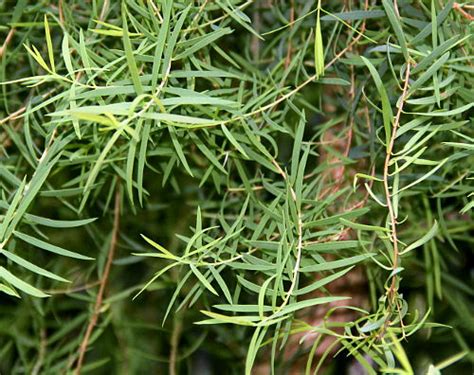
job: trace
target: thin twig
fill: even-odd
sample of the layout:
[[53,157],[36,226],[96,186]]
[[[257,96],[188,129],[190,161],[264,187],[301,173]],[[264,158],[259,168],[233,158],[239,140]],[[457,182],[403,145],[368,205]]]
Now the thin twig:
[[287,53],[285,60],[285,70],[287,70],[289,66],[291,61],[292,47],[292,33],[293,25],[295,18],[295,11],[294,0],[291,0],[290,15],[290,32],[289,30]]
[[117,246],[120,223],[120,198],[121,196],[120,187],[118,187],[115,194],[114,220],[111,240],[106,263],[100,283],[99,290],[97,295],[93,313],[80,346],[77,364],[75,371],[76,375],[80,374],[86,352],[91,335],[100,315],[103,301],[112,263]]
[[[366,23],[365,18],[362,24],[360,32],[358,33],[357,37],[356,37],[341,51],[325,66],[325,69],[329,68],[332,65],[337,61],[348,51],[361,39],[366,29]],[[365,0],[364,11],[368,11],[368,0]]]
[[[9,121],[17,119],[25,112],[28,107],[28,105],[24,105],[24,106],[20,108],[6,117],[2,119],[0,119],[0,125],[2,125],[8,122]],[[50,96],[53,92],[57,91],[57,88],[53,88],[53,89],[49,91],[42,95],[41,94],[41,99],[45,99]]]
[[399,19],[400,17],[399,11],[398,7],[398,3],[397,0],[394,0],[393,3],[394,9],[396,14]]
[[96,286],[100,284],[100,280],[98,280],[91,283],[82,285],[79,285],[71,287],[59,289],[52,289],[46,290],[44,291],[48,294],[68,294],[75,293],[89,289]]
[[456,2],[453,5],[453,9],[454,9],[461,13],[461,15],[470,21],[472,21],[474,20],[474,16],[473,16],[464,10],[463,7],[467,8],[468,9],[473,9],[469,6],[465,5],[464,6]]
[[7,47],[14,35],[16,30],[13,27],[8,33],[6,38],[2,46],[1,48],[0,46],[0,58],[2,57],[4,53],[7,48]]
[[58,5],[58,9],[59,19],[62,26],[64,26],[64,19],[63,4],[63,0],[59,0]]
[[40,373],[41,368],[43,364],[46,351],[47,339],[46,335],[46,331],[43,327],[40,331],[40,343],[39,348],[38,359],[35,364],[34,368],[33,368],[31,373],[32,375],[36,375]]
[[104,21],[106,16],[106,14],[109,8],[109,0],[104,0],[99,18],[100,21]]
[[[256,35],[252,35],[251,39],[250,48],[253,60],[256,64],[260,63],[260,53],[261,45],[260,38]],[[254,28],[257,33],[259,33],[261,27],[261,23],[260,12],[258,7],[258,3],[255,3],[253,11],[252,23]]]
[[[391,223],[391,237],[393,245],[393,270],[397,269],[399,261],[399,254],[397,232],[397,216],[395,213],[392,203],[389,182],[389,167],[396,137],[397,135],[397,130],[399,123],[405,100],[407,94],[410,75],[410,63],[407,63],[405,75],[405,80],[400,102],[394,122],[392,134],[386,154],[383,173],[383,182],[387,206]],[[391,284],[388,294],[392,303],[394,301],[397,288],[396,283],[397,276],[393,274]]]
[[175,315],[173,331],[171,337],[170,343],[171,349],[169,359],[169,375],[176,375],[176,363],[180,338],[182,330],[182,323],[180,314]]

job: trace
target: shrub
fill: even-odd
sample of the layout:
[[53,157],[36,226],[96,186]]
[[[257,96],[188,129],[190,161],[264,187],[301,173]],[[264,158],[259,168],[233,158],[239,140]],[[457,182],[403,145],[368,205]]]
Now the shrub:
[[473,363],[473,267],[472,260],[473,154],[472,7],[451,1],[312,2],[303,0],[216,1],[131,0],[7,1],[0,5],[1,32],[0,155],[0,289],[2,293],[0,324],[0,371],[7,373],[244,373],[340,373],[346,371],[373,373],[470,373]]

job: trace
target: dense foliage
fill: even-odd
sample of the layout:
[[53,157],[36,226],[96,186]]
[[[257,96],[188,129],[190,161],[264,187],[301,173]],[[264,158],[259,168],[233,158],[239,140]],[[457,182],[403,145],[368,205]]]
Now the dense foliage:
[[65,0],[53,1],[0,1],[0,372],[5,374],[112,373],[199,373],[344,373],[348,369],[365,373],[471,373],[474,365],[474,265],[472,259],[474,190],[472,7],[452,0],[313,1],[301,0],[125,0]]

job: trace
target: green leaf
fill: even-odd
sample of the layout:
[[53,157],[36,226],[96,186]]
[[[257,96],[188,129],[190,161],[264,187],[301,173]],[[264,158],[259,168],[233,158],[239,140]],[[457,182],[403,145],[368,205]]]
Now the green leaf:
[[346,300],[350,299],[350,297],[317,297],[319,298],[314,298],[302,301],[297,302],[286,306],[278,312],[272,315],[272,318],[276,318],[285,315],[298,311],[305,308],[312,307],[317,305],[333,303],[334,302]]
[[206,320],[194,323],[199,325],[214,324],[233,324],[247,326],[254,326],[254,322],[259,320],[259,316],[238,316],[234,317],[232,316],[228,316],[214,312],[201,310],[201,313],[212,318],[211,320]]
[[356,240],[340,240],[342,241],[325,242],[309,244],[304,246],[304,249],[310,251],[318,251],[323,252],[339,250],[351,248],[355,248],[360,247],[360,242]]
[[6,285],[2,283],[0,283],[0,292],[2,292],[6,294],[14,297],[21,298],[20,296],[15,289],[11,288],[11,287]]
[[371,210],[366,207],[361,208],[349,211],[334,215],[329,217],[308,222],[304,223],[304,228],[310,228],[315,227],[326,226],[335,224],[339,223],[341,218],[349,219],[353,219],[366,214]]
[[42,298],[49,297],[49,295],[36,288],[15,276],[3,267],[0,266],[0,278],[7,282],[16,288],[31,296]]
[[299,289],[293,294],[296,296],[307,294],[312,292],[340,278],[345,275],[349,272],[354,268],[354,265],[343,270],[322,278],[307,286]]
[[19,187],[18,187],[14,197],[13,197],[12,201],[9,205],[5,203],[2,208],[7,209],[7,211],[3,218],[2,222],[0,225],[0,242],[4,242],[7,229],[11,222],[15,214],[17,214],[17,208],[21,199],[23,198],[23,192],[26,185],[26,180],[24,179]]
[[180,16],[174,26],[173,31],[170,36],[166,45],[166,49],[165,49],[163,62],[162,69],[162,77],[164,78],[168,76],[171,67],[171,63],[173,52],[175,48],[178,38],[191,6],[187,6],[182,12]]
[[35,198],[49,174],[52,168],[60,158],[58,156],[54,157],[57,148],[61,148],[64,144],[58,140],[57,140],[53,147],[52,146],[48,153],[44,154],[39,163],[28,185],[28,189],[24,192],[21,200],[11,221],[5,231],[4,238],[9,237],[23,218],[23,216],[28,208]]
[[0,253],[13,262],[19,265],[28,270],[48,278],[63,282],[71,282],[67,280],[36,265],[6,250],[0,250]]
[[400,252],[400,256],[407,253],[414,249],[419,247],[423,245],[432,239],[437,234],[439,226],[436,220],[433,225],[429,231],[425,233],[422,237],[409,245],[404,249]]
[[49,227],[54,228],[73,228],[87,225],[95,221],[98,218],[93,218],[77,220],[58,220],[46,218],[30,214],[25,214],[25,218],[30,222],[35,224]]
[[136,91],[137,95],[142,95],[144,91],[140,81],[138,70],[135,59],[133,55],[133,51],[131,42],[128,30],[128,25],[127,18],[128,12],[126,2],[122,0],[122,14],[123,36],[123,42],[125,54],[130,74]]
[[190,176],[194,177],[194,176],[188,163],[185,156],[181,145],[177,138],[176,130],[172,127],[168,128],[170,134],[173,145],[175,147],[176,153],[179,159]]
[[367,253],[369,254],[358,255],[338,260],[332,261],[326,261],[322,263],[301,267],[300,271],[304,273],[309,272],[318,272],[332,270],[349,266],[351,266],[374,256],[374,253]]
[[245,151],[237,141],[232,134],[225,125],[222,124],[221,127],[222,130],[225,135],[229,140],[234,147],[247,159],[249,159],[249,157]]
[[46,14],[44,16],[44,24],[46,40],[46,44],[48,52],[49,60],[52,72],[55,73],[54,51],[49,27],[48,18]]
[[259,292],[258,299],[258,312],[261,319],[264,319],[264,315],[265,307],[264,302],[265,304],[265,297],[267,289],[270,283],[277,275],[272,275],[271,277],[266,280],[265,281],[262,285],[262,286]]
[[83,260],[92,260],[95,258],[88,257],[75,252],[70,251],[54,245],[48,243],[26,234],[17,231],[13,231],[14,236],[34,246],[50,252],[58,254],[67,257]]
[[[170,22],[172,6],[172,1],[168,0],[162,1],[163,7],[163,21],[159,28],[158,37],[155,49],[154,59],[152,72],[151,85],[152,93],[156,90],[161,63],[164,49],[165,49],[166,39],[168,35],[170,27]],[[152,18],[154,23],[158,28],[158,23],[155,17]]]
[[[147,237],[143,235],[141,235],[142,238],[152,246],[159,251],[164,254],[166,258],[171,259],[176,259],[176,256],[175,256],[170,252],[160,245]],[[142,254],[143,256],[147,256],[147,254]]]
[[359,10],[353,10],[355,11],[339,12],[331,14],[321,17],[321,21],[337,21],[340,19],[346,21],[352,21],[368,19],[381,18],[385,17],[386,13],[381,10],[371,10],[367,11]]
[[[451,11],[456,0],[449,0],[445,6],[442,11],[439,12],[436,18],[436,28],[439,28],[442,23],[444,22]],[[415,45],[421,42],[425,38],[430,35],[433,29],[432,23],[430,21],[411,41],[411,45]]]
[[230,291],[225,281],[220,274],[218,270],[214,269],[216,268],[211,266],[209,268],[214,278],[218,284],[222,291],[229,304],[232,304],[232,299]]
[[388,150],[390,142],[392,131],[392,126],[393,114],[389,99],[386,91],[379,74],[373,65],[369,60],[362,56],[360,57],[368,68],[374,81],[379,95],[382,102],[382,108],[383,120],[385,132],[385,136],[386,146]]
[[344,218],[340,218],[340,220],[341,224],[354,229],[368,231],[379,231],[386,232],[391,231],[387,228],[378,226],[363,224],[359,223],[355,223]]
[[325,68],[324,63],[324,49],[322,37],[320,12],[321,8],[321,0],[318,0],[317,10],[316,25],[315,31],[314,54],[316,74],[316,79],[324,75]]
[[441,117],[449,117],[457,115],[467,111],[474,107],[474,103],[469,103],[467,104],[456,108],[451,110],[443,111],[445,110],[440,111],[424,112],[412,112],[410,113],[416,115],[420,116]]
[[411,84],[407,93],[407,97],[413,93],[419,88],[440,69],[445,64],[449,57],[449,52],[447,52],[427,69],[413,84]]
[[184,48],[184,51],[176,55],[173,59],[174,61],[180,60],[189,56],[209,45],[225,35],[232,34],[233,30],[229,28],[221,28],[217,30],[197,38],[192,39],[180,45]]
[[424,71],[425,69],[430,67],[435,60],[446,52],[470,38],[470,34],[462,38],[460,36],[456,35],[445,41],[435,48],[425,57],[411,70],[411,74],[416,74],[421,71]]
[[388,0],[382,0],[382,4],[392,27],[394,31],[398,41],[406,62],[410,62],[410,58],[407,46],[406,40],[399,17],[396,15],[394,7],[392,2]]
[[[263,40],[263,39],[259,34],[259,33],[252,28],[249,24],[250,23],[250,19],[243,14],[245,13],[243,13],[237,9],[232,9],[224,4],[219,0],[214,0],[216,4],[218,4],[227,14],[229,16],[234,20],[241,26],[251,33],[256,37]],[[230,5],[232,3],[228,2],[226,2]]]
[[464,358],[468,353],[468,351],[463,351],[461,352],[451,356],[450,357],[435,365],[435,368],[440,371],[448,367]]
[[217,296],[219,295],[215,289],[212,286],[207,279],[198,269],[195,265],[191,263],[190,266],[190,267],[192,271],[198,279],[203,285],[206,289],[207,289],[212,293]]

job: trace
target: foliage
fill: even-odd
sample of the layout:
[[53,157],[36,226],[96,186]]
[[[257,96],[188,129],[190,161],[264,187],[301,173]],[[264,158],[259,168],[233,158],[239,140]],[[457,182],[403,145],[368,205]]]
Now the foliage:
[[[7,373],[105,372],[124,373],[249,373],[260,367],[276,373],[326,371],[337,373],[357,362],[369,373],[468,373],[474,364],[472,266],[473,151],[472,18],[469,7],[451,1],[311,2],[303,0],[96,1],[7,1],[0,4],[0,32],[4,41],[0,51],[0,163],[0,292],[0,371]],[[350,275],[358,271],[363,275],[363,303],[357,303]],[[343,321],[333,317],[343,310],[350,315]],[[307,317],[316,311],[323,317],[316,322]],[[341,360],[329,363],[325,358],[335,356]]]

